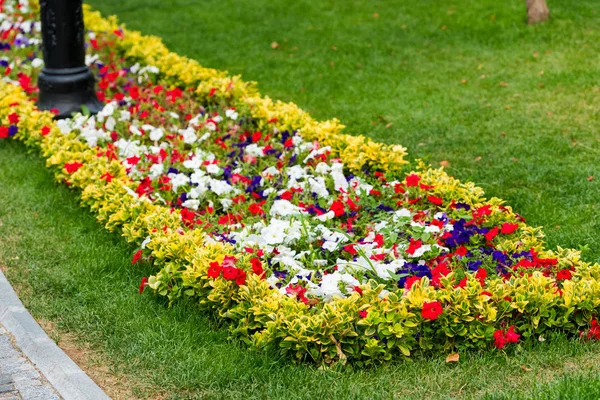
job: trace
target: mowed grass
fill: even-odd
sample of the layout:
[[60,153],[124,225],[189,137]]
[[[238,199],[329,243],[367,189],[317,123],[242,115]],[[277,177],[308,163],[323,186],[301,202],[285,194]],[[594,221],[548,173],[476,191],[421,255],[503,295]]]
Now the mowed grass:
[[[597,109],[600,21],[593,0],[551,1],[552,21],[537,27],[526,27],[523,2],[373,1],[368,2],[255,0],[251,2],[216,1],[94,0],[89,2],[107,15],[114,13],[131,28],[161,36],[172,50],[199,60],[204,65],[227,70],[259,82],[262,93],[296,103],[320,119],[339,117],[352,133],[363,133],[378,140],[406,145],[412,158],[421,157],[435,165],[447,160],[450,174],[480,184],[490,196],[502,197],[533,225],[545,225],[550,246],[589,246],[584,255],[590,262],[600,259],[598,208],[600,172],[597,161],[600,152]],[[191,304],[183,303],[170,308],[160,299],[136,293],[141,278],[152,272],[148,266],[130,265],[133,248],[117,235],[106,232],[88,211],[77,206],[77,195],[53,180],[39,156],[30,154],[18,143],[0,141],[0,263],[35,317],[55,322],[57,334],[73,334],[97,353],[108,371],[140,397],[193,398],[477,398],[600,398],[598,343],[581,343],[558,336],[541,343],[520,345],[508,352],[462,352],[459,364],[445,364],[446,353],[367,369],[321,370],[257,352],[227,338],[226,328]]]

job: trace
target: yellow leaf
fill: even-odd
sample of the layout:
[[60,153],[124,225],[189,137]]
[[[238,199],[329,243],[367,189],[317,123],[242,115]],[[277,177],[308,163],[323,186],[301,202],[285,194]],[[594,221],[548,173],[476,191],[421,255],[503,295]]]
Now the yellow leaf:
[[459,361],[459,354],[457,353],[452,353],[448,355],[446,359],[446,363],[457,362]]

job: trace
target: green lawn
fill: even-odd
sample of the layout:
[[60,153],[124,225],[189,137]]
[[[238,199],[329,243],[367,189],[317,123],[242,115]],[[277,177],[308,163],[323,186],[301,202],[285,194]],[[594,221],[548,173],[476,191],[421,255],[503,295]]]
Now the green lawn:
[[[599,66],[600,22],[593,0],[549,1],[554,17],[548,24],[527,28],[522,0],[503,2],[486,0],[452,3],[441,0],[391,2],[256,0],[250,2],[218,1],[94,0],[89,2],[106,15],[114,13],[131,28],[161,36],[172,50],[199,60],[202,64],[243,74],[246,79],[259,81],[262,92],[276,98],[295,102],[318,118],[338,117],[348,125],[348,131],[407,146],[412,157],[424,157],[434,164],[448,160],[450,174],[482,185],[489,195],[502,197],[532,224],[545,226],[551,246],[591,245],[584,255],[591,261],[600,260],[598,209],[600,192],[598,111],[593,107]],[[162,300],[136,293],[140,278],[151,273],[148,266],[131,265],[132,248],[117,235],[106,232],[88,211],[77,206],[77,196],[62,185],[56,184],[39,156],[27,153],[21,144],[0,140],[0,264],[35,317],[56,323],[59,340],[63,333],[74,335],[94,349],[107,369],[143,399],[160,392],[167,398],[450,398],[474,398],[488,394],[490,398],[549,398],[596,399],[600,397],[600,343],[579,343],[557,337],[540,344],[521,344],[512,352],[463,353],[459,364],[446,365],[445,355],[361,370],[324,371],[253,351],[227,339],[226,329],[188,303],[167,308]]]

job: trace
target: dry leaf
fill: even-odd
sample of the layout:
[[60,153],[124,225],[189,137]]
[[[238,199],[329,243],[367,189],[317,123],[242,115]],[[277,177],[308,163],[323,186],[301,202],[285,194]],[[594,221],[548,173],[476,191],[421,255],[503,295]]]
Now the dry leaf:
[[459,354],[457,353],[452,353],[448,355],[446,359],[446,363],[454,362],[458,362],[459,360]]
[[510,85],[506,82],[501,82],[500,81],[499,86],[503,87],[507,87]]
[[513,157],[512,160],[514,162],[518,162],[518,158]]
[[441,28],[442,30],[446,30],[447,28],[446,24],[445,26],[444,24]]
[[332,67],[336,66],[334,65],[336,64],[332,61],[330,61],[329,65]]
[[521,365],[521,369],[526,372],[528,372],[532,371],[532,369],[523,365]]
[[466,79],[462,79],[461,82],[463,84],[465,84],[469,81]]
[[379,13],[373,13],[373,18],[379,18],[380,14],[379,16]]
[[390,123],[386,124],[386,128],[390,128],[392,125],[391,121]]
[[445,160],[441,161],[440,162],[440,166],[445,167],[449,167],[450,165],[449,161]]
[[279,46],[280,45],[276,42],[272,42],[271,44],[271,48],[273,49],[277,49]]
[[331,50],[336,51],[337,51],[337,47],[334,45],[332,45],[331,48]]
[[590,181],[590,182],[594,180],[594,176],[588,176],[588,181]]
[[479,161],[483,158],[480,156],[479,156],[475,158],[475,161]]

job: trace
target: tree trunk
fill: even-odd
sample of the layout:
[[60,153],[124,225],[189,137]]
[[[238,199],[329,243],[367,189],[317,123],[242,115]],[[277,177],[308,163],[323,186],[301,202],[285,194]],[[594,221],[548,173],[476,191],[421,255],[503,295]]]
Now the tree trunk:
[[547,20],[549,16],[550,12],[545,0],[526,0],[527,7],[528,11],[528,24],[535,24]]

